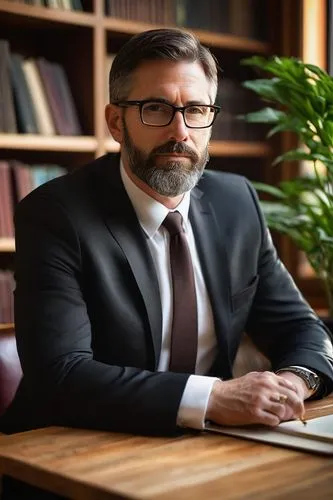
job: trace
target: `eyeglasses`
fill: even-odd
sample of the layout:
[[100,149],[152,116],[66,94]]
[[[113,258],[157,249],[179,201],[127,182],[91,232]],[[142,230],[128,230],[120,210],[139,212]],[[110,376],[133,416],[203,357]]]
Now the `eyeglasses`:
[[172,121],[176,112],[178,111],[182,113],[185,124],[188,128],[208,128],[214,123],[215,119],[221,108],[215,105],[191,104],[181,107],[175,106],[171,104],[163,102],[147,100],[135,101],[116,101],[112,103],[118,106],[122,107],[139,106],[140,112],[140,117],[143,124],[155,127],[164,127],[169,125]]

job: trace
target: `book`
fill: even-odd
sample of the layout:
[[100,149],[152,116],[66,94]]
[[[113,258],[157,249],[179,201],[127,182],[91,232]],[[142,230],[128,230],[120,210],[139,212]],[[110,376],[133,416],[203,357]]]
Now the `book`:
[[10,162],[13,174],[14,189],[15,195],[15,201],[16,203],[20,201],[27,195],[31,192],[33,188],[30,170],[28,166],[16,160],[12,160]]
[[0,132],[11,133],[17,133],[17,127],[15,113],[13,93],[10,77],[10,50],[8,40],[0,40]]
[[13,299],[14,281],[13,273],[10,271],[0,271],[0,323],[4,323],[6,324],[14,322],[14,303]]
[[206,431],[219,433],[231,436],[263,442],[274,445],[306,451],[314,453],[333,455],[333,414],[316,418],[307,421],[306,425],[297,420],[284,422],[273,428],[257,425],[237,427],[229,426],[221,426],[211,423],[207,423],[205,427]]
[[73,11],[74,10],[79,11],[83,11],[83,6],[81,0],[72,0]]
[[51,136],[56,134],[55,128],[49,105],[40,76],[35,59],[30,58],[23,61],[23,68],[29,89],[32,96],[32,102],[34,107],[38,130],[42,135]]
[[37,58],[36,61],[37,66],[43,85],[45,93],[50,109],[57,134],[62,135],[71,135],[72,131],[70,126],[66,120],[64,106],[59,89],[53,74],[52,64],[44,58]]
[[11,81],[14,95],[14,99],[16,114],[18,129],[19,132],[26,133],[38,133],[37,123],[32,101],[32,97],[29,90],[23,69],[23,58],[20,54],[10,54],[10,69]]
[[[112,64],[116,54],[106,54],[105,65],[105,105],[106,105],[110,102],[109,93],[109,75]],[[105,119],[104,126],[105,131],[105,135],[107,138],[110,134],[106,121]]]
[[14,237],[13,207],[14,209],[13,203],[12,188],[10,167],[9,163],[4,161],[0,161],[0,192],[1,208],[0,210],[1,214],[0,221],[0,237]]
[[253,12],[251,2],[248,0],[233,0],[229,3],[230,13],[229,11],[230,19],[230,32],[235,35],[250,38],[252,37],[252,33],[254,21],[255,12]]
[[65,119],[72,135],[78,135],[82,134],[82,131],[77,112],[74,99],[72,93],[67,75],[62,65],[58,63],[53,62],[51,65],[54,80],[56,84],[63,103],[63,108]]
[[45,0],[45,4],[47,7],[56,9],[61,7],[60,5],[60,1],[58,0]]

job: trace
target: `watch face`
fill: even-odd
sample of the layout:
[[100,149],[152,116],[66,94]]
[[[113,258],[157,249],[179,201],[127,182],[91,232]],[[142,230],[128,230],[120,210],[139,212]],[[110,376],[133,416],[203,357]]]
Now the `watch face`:
[[316,374],[309,372],[301,370],[299,370],[299,373],[307,383],[308,387],[313,390],[316,390],[319,386],[319,378]]
[[313,372],[298,368],[294,367],[292,371],[293,371],[303,379],[309,389],[314,390],[318,389],[318,388],[320,384],[320,380],[318,376],[314,373]]
[[319,389],[321,382],[321,380],[319,376],[315,373],[308,369],[304,368],[299,368],[295,366],[291,366],[286,368],[281,369],[281,371],[288,371],[293,372],[301,378],[302,378],[306,385],[308,389],[309,389],[314,392],[315,392]]
[[313,374],[309,374],[309,381],[311,385],[311,388],[315,389],[318,388],[319,384],[319,378],[318,376]]

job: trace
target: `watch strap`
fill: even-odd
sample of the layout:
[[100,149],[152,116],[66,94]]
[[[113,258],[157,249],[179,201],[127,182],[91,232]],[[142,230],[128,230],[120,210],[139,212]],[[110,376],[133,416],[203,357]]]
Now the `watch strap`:
[[277,374],[284,371],[288,371],[294,373],[301,378],[305,383],[308,389],[312,391],[311,397],[318,393],[318,392],[321,387],[321,379],[317,373],[305,367],[293,365],[286,367],[282,368],[276,371]]

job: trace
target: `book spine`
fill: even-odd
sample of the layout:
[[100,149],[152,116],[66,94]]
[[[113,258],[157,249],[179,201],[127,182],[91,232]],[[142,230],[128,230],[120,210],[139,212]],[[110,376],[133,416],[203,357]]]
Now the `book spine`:
[[19,132],[35,134],[39,132],[38,131],[34,110],[32,104],[32,97],[28,88],[22,66],[23,62],[23,58],[18,54],[11,54],[10,59],[10,72],[17,118]]
[[0,102],[1,100],[0,109],[1,121],[0,128],[0,132],[11,133],[17,133],[17,128],[12,87],[10,77],[10,52],[8,40],[0,40]]
[[52,117],[41,80],[34,59],[28,59],[23,62],[23,67],[27,80],[28,86],[33,97],[33,105],[34,105],[38,128],[41,134],[48,136],[53,135],[56,133]]

